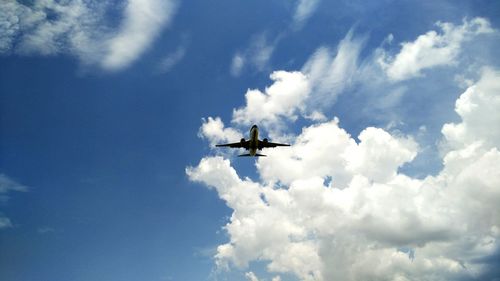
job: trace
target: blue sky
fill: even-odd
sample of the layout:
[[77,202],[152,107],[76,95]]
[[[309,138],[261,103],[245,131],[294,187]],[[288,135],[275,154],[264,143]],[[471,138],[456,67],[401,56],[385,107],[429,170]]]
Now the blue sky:
[[[495,280],[499,278],[500,198],[500,95],[500,5],[495,1],[240,1],[216,1],[132,0],[126,1],[54,0],[8,1],[0,3],[0,280],[122,280]],[[266,151],[269,156],[258,160],[235,158],[238,152],[214,149],[214,143],[238,141],[255,122],[271,140],[290,142],[293,147]]]

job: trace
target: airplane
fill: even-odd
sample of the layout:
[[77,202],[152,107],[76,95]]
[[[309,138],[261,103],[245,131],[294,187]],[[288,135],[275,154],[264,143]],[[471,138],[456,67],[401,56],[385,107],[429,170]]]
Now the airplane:
[[262,139],[264,140],[259,140],[258,135],[259,137],[259,130],[257,126],[253,125],[250,130],[250,140],[241,139],[240,142],[224,144],[217,144],[216,147],[244,148],[250,152],[247,154],[242,154],[238,157],[244,157],[253,156],[257,157],[262,156],[267,156],[262,154],[257,153],[257,150],[261,150],[264,148],[268,148],[272,147],[273,148],[279,146],[290,146],[289,144],[285,144],[269,142],[267,138]]

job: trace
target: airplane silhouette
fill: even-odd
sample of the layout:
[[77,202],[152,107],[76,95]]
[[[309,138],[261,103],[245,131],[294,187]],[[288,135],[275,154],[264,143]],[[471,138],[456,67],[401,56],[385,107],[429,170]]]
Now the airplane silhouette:
[[216,147],[244,148],[250,152],[248,153],[239,155],[239,157],[244,157],[253,156],[257,157],[262,156],[267,156],[262,154],[257,153],[257,150],[261,150],[264,148],[273,148],[279,146],[290,146],[289,144],[285,144],[269,142],[267,138],[262,139],[264,140],[259,140],[258,135],[259,137],[259,130],[257,126],[253,125],[250,130],[250,139],[246,141],[243,137],[239,142],[224,144],[217,144]]

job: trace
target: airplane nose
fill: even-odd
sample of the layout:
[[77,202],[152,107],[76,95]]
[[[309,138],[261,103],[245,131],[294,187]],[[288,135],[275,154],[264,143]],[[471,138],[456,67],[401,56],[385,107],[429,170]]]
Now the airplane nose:
[[257,125],[253,125],[252,128],[253,130],[253,128],[257,128]]

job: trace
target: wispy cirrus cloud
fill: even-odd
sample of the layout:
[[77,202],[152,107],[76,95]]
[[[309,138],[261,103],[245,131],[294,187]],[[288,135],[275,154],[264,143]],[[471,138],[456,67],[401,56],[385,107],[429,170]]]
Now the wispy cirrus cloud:
[[[230,66],[230,74],[235,77],[240,76],[243,70],[248,67],[252,67],[258,71],[263,71],[268,70],[273,53],[281,40],[286,36],[287,32],[279,34],[272,40],[269,39],[269,33],[263,32],[253,36],[245,49],[235,52],[232,58]],[[321,0],[298,0],[295,4],[294,12],[292,16],[292,28],[299,31],[316,10]]]
[[[4,174],[0,174],[0,199],[3,201],[7,201],[9,198],[8,194],[12,192],[24,192],[28,191],[28,187],[17,182],[6,175]],[[6,216],[0,212],[0,229],[12,227],[13,225],[10,219]]]
[[7,228],[8,228],[12,227],[12,223],[9,218],[4,216],[4,215],[0,213],[0,229]]
[[103,67],[110,70],[119,69],[131,63],[149,47],[152,42],[158,35],[162,28],[169,23],[172,18],[175,11],[175,2],[171,1],[151,0],[129,0],[126,7],[124,19],[119,31],[106,42],[108,49],[108,53],[106,54],[102,64]]
[[242,51],[239,51],[234,54],[233,57],[230,68],[230,74],[236,77],[240,75],[243,70],[247,67],[253,67],[259,71],[262,71],[269,67],[269,62],[277,44],[281,38],[279,36],[271,42],[268,38],[268,34],[264,33],[252,36],[248,47]]
[[317,8],[321,0],[299,0],[296,5],[296,7],[295,12],[293,16],[294,24],[299,28],[310,18]]
[[168,54],[162,59],[161,60],[158,68],[160,72],[164,73],[168,72],[174,68],[178,63],[182,61],[182,60],[185,56],[187,48],[186,46],[181,45],[179,46],[178,46],[176,50]]
[[7,194],[13,191],[21,192],[25,192],[28,191],[28,187],[25,186],[15,181],[6,175],[4,174],[0,174],[0,194],[6,195]]

